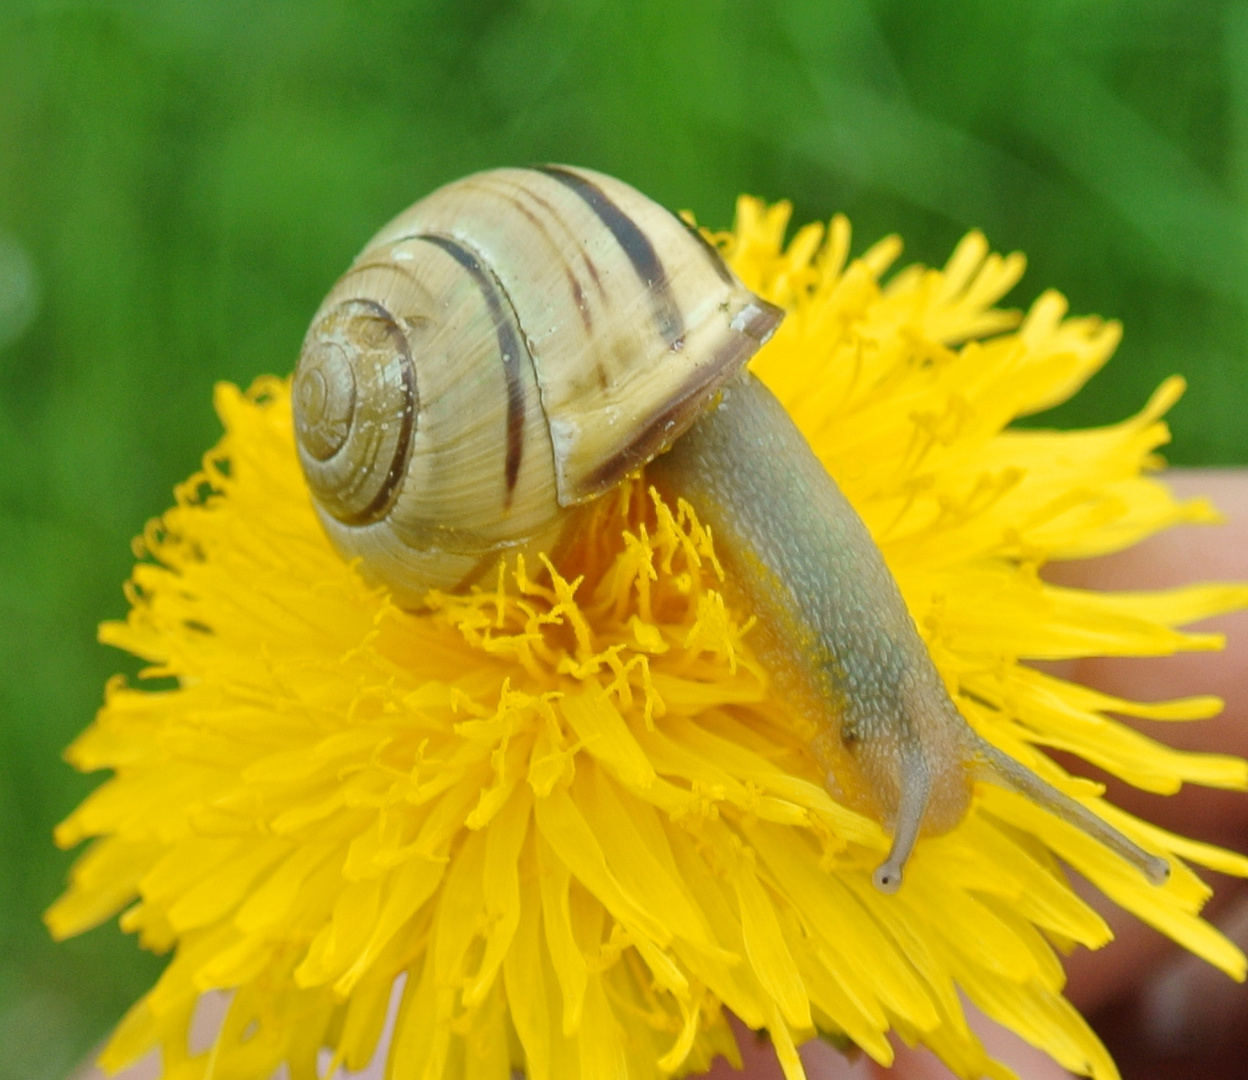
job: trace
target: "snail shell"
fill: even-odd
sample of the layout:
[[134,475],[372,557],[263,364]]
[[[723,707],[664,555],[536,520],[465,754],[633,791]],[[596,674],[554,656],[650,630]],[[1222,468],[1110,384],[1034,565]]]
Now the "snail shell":
[[508,548],[551,549],[566,522],[566,510],[605,491],[672,444],[777,327],[783,313],[745,289],[706,240],[662,207],[618,180],[582,169],[549,167],[481,172],[438,189],[395,218],[373,238],[320,306],[307,333],[292,385],[297,449],[322,523],[336,547],[391,587],[400,601],[416,604],[430,588],[460,588],[491,569]]

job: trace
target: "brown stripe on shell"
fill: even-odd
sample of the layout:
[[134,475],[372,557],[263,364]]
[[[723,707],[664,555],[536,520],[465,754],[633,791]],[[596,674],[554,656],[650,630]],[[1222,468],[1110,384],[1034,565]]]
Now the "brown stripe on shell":
[[577,310],[587,333],[593,333],[593,320],[583,290],[571,266],[564,256],[562,248],[558,245],[541,219],[518,199],[508,194],[503,196],[507,202],[526,218],[540,234],[560,261]]
[[494,322],[507,390],[506,443],[505,467],[506,503],[510,505],[518,478],[523,452],[525,413],[524,391],[521,376],[522,358],[532,366],[532,360],[519,332],[518,318],[510,298],[495,274],[457,240],[438,234],[419,234],[414,238],[439,247],[457,261],[469,274],[480,289]]
[[575,502],[583,501],[608,489],[665,450],[699,418],[708,411],[707,402],[732,378],[771,335],[784,317],[783,310],[756,298],[731,321],[733,333],[715,352],[709,362],[696,369],[672,395],[667,407],[654,415],[634,433],[630,441],[583,479],[575,493]]
[[415,283],[421,284],[417,274],[398,260],[389,259],[384,261],[373,261],[353,264],[342,276],[340,281],[344,281],[359,273],[375,270],[395,273]]
[[752,340],[757,348],[769,341],[785,316],[784,310],[755,296],[730,321],[730,329]]
[[462,594],[467,592],[469,588],[482,580],[488,572],[496,569],[499,563],[505,556],[505,549],[489,551],[474,563],[467,573],[447,591],[456,594]]
[[608,303],[610,298],[603,284],[597,267],[580,240],[568,226],[556,207],[548,200],[528,187],[520,187],[519,191],[523,196],[533,201],[547,213],[552,221],[560,225],[571,242],[571,246],[579,255],[603,302]]
[[363,298],[352,298],[345,303],[360,305],[377,317],[393,340],[401,362],[402,394],[405,405],[400,417],[400,431],[392,458],[383,482],[373,500],[362,511],[338,519],[349,525],[365,525],[379,520],[386,515],[397,498],[406,472],[416,418],[419,407],[418,391],[415,382],[413,360],[407,338],[388,310],[382,304]]
[[718,250],[707,239],[698,227],[683,218],[679,218],[705,255],[721,281],[730,286],[735,286],[738,282]]
[[652,243],[639,226],[595,183],[571,170],[549,165],[538,167],[537,171],[561,183],[578,196],[588,206],[611,233],[647,289],[655,322],[670,349],[680,349],[685,333],[684,320],[671,289],[667,274]]
[[569,267],[565,265],[565,269],[569,285],[573,295],[574,304],[581,316],[584,328],[588,334],[593,332],[593,319],[584,295],[582,288]]

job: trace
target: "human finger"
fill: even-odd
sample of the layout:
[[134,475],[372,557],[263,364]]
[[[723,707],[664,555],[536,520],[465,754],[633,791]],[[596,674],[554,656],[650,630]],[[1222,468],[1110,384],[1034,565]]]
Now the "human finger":
[[[1171,470],[1164,479],[1180,498],[1208,496],[1227,519],[1222,526],[1190,525],[1174,527],[1116,555],[1049,566],[1045,577],[1058,583],[1106,591],[1167,589],[1200,581],[1248,581],[1248,469]],[[1225,634],[1227,646],[1220,652],[1188,652],[1169,657],[1094,657],[1075,661],[1065,672],[1076,681],[1115,695],[1136,700],[1156,700],[1209,693],[1221,697],[1226,705],[1219,716],[1198,723],[1135,722],[1144,732],[1180,749],[1213,751],[1248,756],[1248,610],[1207,619],[1191,628]],[[1248,800],[1240,793],[1188,786],[1177,798],[1150,795],[1110,779],[1111,796],[1118,805],[1169,828],[1232,846],[1248,829]]]
[[[1228,977],[1180,951],[1170,941],[1088,890],[1085,894],[1109,922],[1116,941],[1096,954],[1077,952],[1068,963],[1070,997],[1084,1011],[1096,1014],[1108,1040],[1131,1065],[1152,1055],[1149,1070],[1164,1059],[1181,1071],[1180,1053],[1196,1042],[1214,1049],[1222,1034],[1248,1022],[1248,1007],[1236,1004],[1243,992]],[[1208,496],[1227,520],[1221,527],[1179,526],[1117,555],[1054,567],[1045,577],[1072,586],[1109,590],[1163,589],[1200,581],[1248,581],[1248,470],[1195,469],[1168,472],[1166,481],[1179,497]],[[1064,675],[1115,695],[1143,701],[1212,693],[1224,699],[1225,709],[1217,718],[1193,724],[1135,723],[1144,732],[1182,749],[1248,755],[1248,611],[1207,620],[1194,628],[1222,632],[1227,640],[1225,651],[1189,653],[1163,658],[1092,658],[1073,663]],[[1113,802],[1144,818],[1177,831],[1239,851],[1248,849],[1248,800],[1243,793],[1188,786],[1175,797],[1151,796],[1089,769],[1089,775],[1106,782]],[[1248,942],[1248,902],[1241,882],[1206,873],[1216,892],[1207,910],[1210,919],[1244,948]],[[1204,1062],[1205,1075],[1216,1075],[1213,1061]]]

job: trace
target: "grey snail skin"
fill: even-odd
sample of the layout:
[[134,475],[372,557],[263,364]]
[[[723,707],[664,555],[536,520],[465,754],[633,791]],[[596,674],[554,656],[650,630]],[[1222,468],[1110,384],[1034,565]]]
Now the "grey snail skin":
[[948,831],[966,814],[976,780],[1018,791],[1095,838],[1161,884],[1170,867],[975,733],[962,717],[937,671],[882,556],[864,525],[774,396],[744,366],[784,318],[782,311],[748,291],[699,233],[618,179],[583,169],[548,166],[479,173],[442,187],[400,214],[369,242],[314,315],[291,385],[296,444],[317,514],[336,549],[414,610],[430,589],[466,590],[512,552],[556,552],[586,504],[641,468],[662,493],[687,500],[710,529],[739,601],[759,618],[750,640],[784,696],[813,733],[811,748],[833,796],[878,818],[892,833],[891,849],[873,877],[880,891],[895,892],[919,835]]

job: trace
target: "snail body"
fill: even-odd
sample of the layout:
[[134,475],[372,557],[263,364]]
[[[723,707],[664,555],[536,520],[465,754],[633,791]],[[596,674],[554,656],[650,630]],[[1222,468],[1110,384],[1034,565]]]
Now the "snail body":
[[833,796],[873,814],[893,831],[892,849],[873,877],[881,891],[895,891],[919,835],[951,829],[965,814],[977,779],[1018,790],[1128,858],[1154,881],[1164,880],[1168,866],[974,733],[951,700],[876,544],[776,398],[744,367],[784,315],[744,287],[699,234],[624,183],[587,170],[549,167],[489,171],[452,183],[419,201],[378,233],[322,302],[306,338],[291,388],[297,448],[318,514],[334,546],[408,605],[417,607],[430,588],[464,589],[514,550],[556,551],[579,507],[642,466],[663,491],[688,499],[708,525],[746,605],[759,616],[758,649],[786,700],[812,727],[811,748]]

